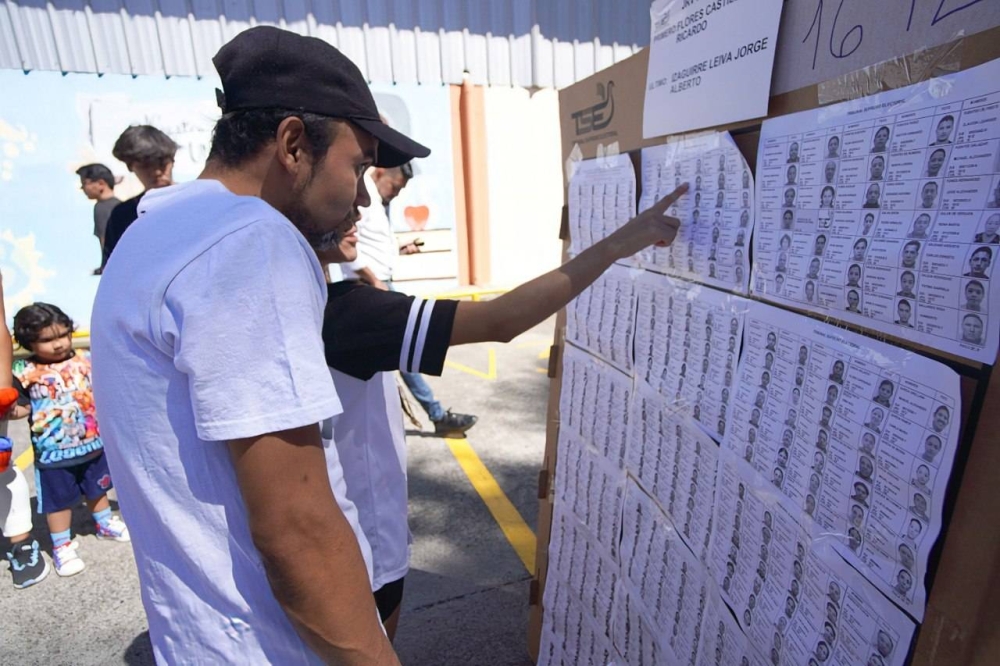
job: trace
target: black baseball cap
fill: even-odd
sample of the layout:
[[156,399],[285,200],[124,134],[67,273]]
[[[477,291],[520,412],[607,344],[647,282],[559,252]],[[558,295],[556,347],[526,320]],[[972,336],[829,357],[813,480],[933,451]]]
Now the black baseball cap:
[[221,48],[212,60],[222,80],[223,91],[217,91],[219,105],[224,113],[244,110],[276,108],[301,111],[351,121],[379,140],[376,167],[397,167],[415,158],[428,157],[429,149],[390,127],[381,120],[378,109],[364,76],[352,61],[327,42],[270,26],[258,26],[242,32]]

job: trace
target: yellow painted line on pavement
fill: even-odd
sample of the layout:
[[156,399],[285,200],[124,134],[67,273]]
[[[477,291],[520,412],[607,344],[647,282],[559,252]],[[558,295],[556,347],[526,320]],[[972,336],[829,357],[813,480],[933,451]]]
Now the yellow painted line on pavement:
[[476,369],[456,362],[446,361],[445,366],[471,375],[483,379],[490,381],[495,381],[497,377],[496,358],[494,349],[488,349],[488,369],[486,373]]
[[448,438],[446,440],[454,456],[503,532],[529,573],[535,574],[536,537],[466,439]]
[[34,462],[33,450],[30,446],[16,458],[14,462],[15,466],[23,471]]

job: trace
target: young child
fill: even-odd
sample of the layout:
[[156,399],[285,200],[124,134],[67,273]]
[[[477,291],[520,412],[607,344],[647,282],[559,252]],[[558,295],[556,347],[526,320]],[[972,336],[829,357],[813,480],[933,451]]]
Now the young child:
[[37,474],[38,513],[45,513],[51,534],[56,572],[62,576],[74,575],[84,570],[84,564],[78,555],[70,533],[72,509],[83,493],[95,521],[98,538],[130,541],[128,530],[120,518],[112,515],[107,494],[112,485],[94,410],[89,354],[75,352],[72,347],[73,321],[58,307],[44,303],[35,303],[21,309],[14,317],[14,337],[20,345],[31,352],[31,356],[13,363],[15,385],[30,402],[30,407],[15,407],[14,418],[29,417]]
[[22,589],[38,583],[49,574],[49,565],[41,553],[37,540],[29,538],[32,525],[29,488],[23,474],[12,464],[13,444],[7,437],[7,419],[19,396],[18,391],[13,388],[13,377],[8,369],[12,367],[13,353],[12,339],[6,323],[6,313],[4,309],[2,275],[0,275],[0,531],[11,541],[6,555],[15,588]]

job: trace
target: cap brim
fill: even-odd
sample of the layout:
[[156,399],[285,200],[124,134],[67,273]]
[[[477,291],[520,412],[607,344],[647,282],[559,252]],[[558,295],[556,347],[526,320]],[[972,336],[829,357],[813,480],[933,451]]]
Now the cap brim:
[[357,119],[352,119],[353,122],[379,140],[379,145],[375,166],[386,168],[396,167],[406,163],[415,158],[424,158],[430,155],[430,149],[416,142],[382,122],[377,120]]

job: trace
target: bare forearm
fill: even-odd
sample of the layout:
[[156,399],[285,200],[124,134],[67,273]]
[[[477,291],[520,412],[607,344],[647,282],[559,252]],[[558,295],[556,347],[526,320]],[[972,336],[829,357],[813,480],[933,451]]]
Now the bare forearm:
[[342,665],[397,665],[398,661],[388,640],[380,627],[364,563],[353,533],[346,521],[341,518],[339,526],[335,520],[326,525],[312,524],[302,540],[293,538],[281,546],[281,554],[264,557],[269,581],[277,599],[305,642],[327,663]]
[[355,271],[359,280],[371,286],[377,286],[380,281],[374,274],[370,268],[365,267]]
[[488,309],[487,318],[493,322],[493,329],[497,331],[499,341],[508,341],[540,323],[564,307],[603,274],[615,260],[616,254],[613,248],[613,239],[606,239],[582,252],[564,265],[540,276],[485,304]]

